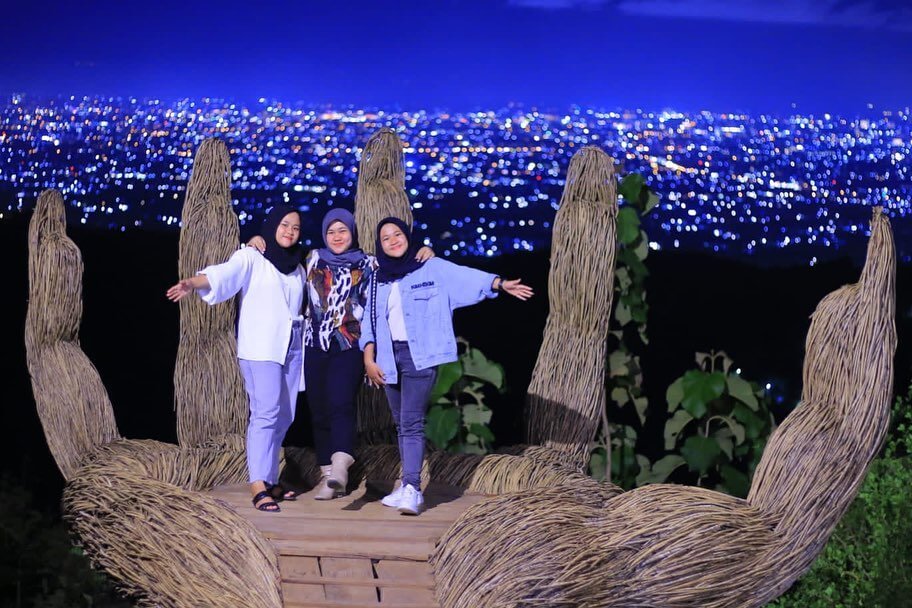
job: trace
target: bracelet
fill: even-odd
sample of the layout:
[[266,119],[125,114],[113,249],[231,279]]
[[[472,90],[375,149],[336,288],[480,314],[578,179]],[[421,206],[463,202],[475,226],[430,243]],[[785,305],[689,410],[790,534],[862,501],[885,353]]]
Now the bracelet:
[[498,292],[502,290],[503,282],[503,281],[502,277],[498,276],[495,278],[496,286],[492,288],[494,291],[498,291]]

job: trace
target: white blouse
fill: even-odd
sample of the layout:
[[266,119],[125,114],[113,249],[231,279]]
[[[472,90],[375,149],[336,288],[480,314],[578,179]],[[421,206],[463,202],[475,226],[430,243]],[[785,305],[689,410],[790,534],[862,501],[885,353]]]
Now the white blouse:
[[282,274],[265,257],[252,247],[246,247],[237,251],[224,263],[203,268],[198,274],[206,275],[211,288],[198,290],[201,299],[210,305],[225,301],[240,292],[240,308],[238,322],[238,358],[255,361],[271,361],[284,365],[289,345],[293,320],[302,320],[302,308],[305,274],[300,264],[291,274]]

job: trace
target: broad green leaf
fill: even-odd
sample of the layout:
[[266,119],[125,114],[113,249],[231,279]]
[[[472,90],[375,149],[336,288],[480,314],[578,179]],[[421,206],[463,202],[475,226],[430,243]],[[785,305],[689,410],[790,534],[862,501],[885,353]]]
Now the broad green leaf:
[[618,322],[621,326],[627,325],[632,319],[631,311],[627,305],[619,301],[615,309],[615,317]]
[[648,346],[649,344],[649,340],[645,330],[645,327],[644,327],[640,329],[639,334],[640,339],[643,343],[643,344]]
[[745,427],[735,421],[732,417],[718,415],[710,418],[709,421],[716,420],[722,421],[726,426],[721,428],[728,430],[726,436],[735,438],[735,444],[739,445],[744,442],[746,432]]
[[672,417],[666,423],[664,431],[665,445],[665,450],[672,450],[676,444],[678,437],[683,429],[694,418],[686,411],[682,409],[676,411]]
[[652,191],[649,191],[645,205],[644,204],[643,214],[649,213],[660,201],[660,197]]
[[466,352],[460,359],[462,363],[464,374],[477,378],[489,383],[499,390],[502,387],[504,382],[504,374],[502,366],[500,364],[490,361],[479,349],[469,348]]
[[683,379],[684,394],[681,405],[695,418],[701,418],[707,411],[707,404],[722,395],[725,387],[725,376],[719,372],[708,373],[695,370],[690,370],[684,374]]
[[737,497],[746,497],[750,489],[750,481],[747,475],[730,465],[725,464],[720,467],[720,471],[724,488],[730,494]]
[[641,424],[645,423],[646,412],[648,405],[648,400],[646,396],[636,397],[633,401],[634,406]]
[[488,443],[493,442],[495,438],[493,432],[486,426],[479,424],[474,423],[469,425],[469,429],[470,433],[476,435],[481,439]]
[[723,453],[727,456],[729,460],[733,460],[733,452],[734,446],[731,436],[720,436],[713,434],[715,439]]
[[620,406],[622,406],[627,402],[629,397],[627,389],[623,387],[615,387],[611,392],[610,396],[611,400]]
[[615,272],[615,276],[618,283],[619,288],[622,290],[626,290],[632,284],[632,280],[628,271],[626,267],[618,267]]
[[431,392],[430,399],[430,403],[437,403],[441,397],[446,395],[457,381],[462,377],[463,373],[462,364],[458,361],[445,363],[438,366],[435,384]]
[[688,437],[681,449],[681,454],[687,462],[689,469],[694,472],[704,475],[715,465],[722,451],[719,445],[713,438],[709,438],[697,435]]
[[631,307],[631,315],[633,320],[640,324],[646,323],[648,319],[647,316],[648,309],[644,303],[639,303],[641,304]]
[[629,204],[635,204],[639,197],[641,189],[645,186],[645,181],[642,175],[635,173],[630,173],[623,178],[618,185],[617,190],[618,194],[622,196]]
[[619,242],[625,245],[631,245],[638,239],[640,232],[640,221],[636,210],[631,207],[624,207],[619,210],[617,217],[617,237]]
[[490,422],[492,415],[492,411],[484,405],[478,404],[467,404],[461,407],[463,424],[468,428],[474,424],[485,425]]
[[629,371],[627,365],[630,358],[629,354],[622,350],[616,350],[609,355],[609,368],[611,377],[622,376],[627,375]]
[[435,405],[430,408],[426,417],[425,434],[428,439],[437,447],[441,449],[445,449],[450,441],[456,436],[459,431],[460,421],[460,412],[454,407],[446,407]]
[[612,450],[612,458],[611,462],[612,474],[612,478],[618,479],[624,477],[628,474],[634,474],[634,469],[637,467],[635,455],[633,448],[627,445],[624,445]]
[[630,276],[634,283],[637,283],[649,275],[648,269],[640,258],[630,249],[621,249],[618,253],[618,261],[627,267],[630,272]]
[[742,403],[738,402],[734,406],[732,410],[731,416],[743,425],[746,437],[752,440],[759,438],[764,433],[766,426],[764,419],[759,416]]
[[683,382],[683,378],[678,378],[669,386],[666,392],[666,400],[668,404],[668,411],[671,412],[676,409],[683,399],[684,395]]
[[672,454],[664,457],[655,462],[651,467],[644,467],[642,461],[640,461],[640,472],[636,478],[637,487],[651,483],[664,483],[671,474],[671,473],[686,462],[680,455]]
[[728,375],[726,379],[729,393],[735,398],[747,405],[751,410],[756,411],[759,409],[759,404],[750,383],[739,376],[733,374]]
[[649,252],[649,244],[648,237],[645,232],[641,230],[640,232],[638,244],[632,249],[637,258],[641,260],[645,260],[648,256]]
[[649,469],[651,465],[649,459],[645,456],[641,454],[636,454],[636,461],[640,472],[645,469]]

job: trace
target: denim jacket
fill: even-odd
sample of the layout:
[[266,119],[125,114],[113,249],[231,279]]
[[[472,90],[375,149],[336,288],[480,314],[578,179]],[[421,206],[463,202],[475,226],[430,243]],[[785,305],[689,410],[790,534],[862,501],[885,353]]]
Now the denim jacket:
[[[452,310],[474,304],[483,299],[497,297],[491,287],[496,275],[452,263],[435,257],[398,281],[410,353],[416,369],[420,370],[457,360],[457,349],[452,320]],[[362,334],[359,341],[362,351],[368,343],[375,343],[376,360],[388,384],[396,384],[398,380],[388,320],[388,302],[392,283],[383,283],[376,286],[376,328],[372,312],[374,291],[370,290],[361,324]]]

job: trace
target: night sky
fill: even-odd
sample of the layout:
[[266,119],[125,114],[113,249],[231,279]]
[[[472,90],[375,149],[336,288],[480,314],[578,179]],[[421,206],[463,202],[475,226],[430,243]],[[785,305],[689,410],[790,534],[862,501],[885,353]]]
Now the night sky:
[[360,107],[455,109],[492,108],[515,102],[546,108],[564,108],[571,104],[600,107],[763,112],[789,112],[793,102],[799,111],[857,114],[872,102],[877,110],[906,108],[912,100],[912,10],[904,0],[815,0],[748,2],[741,0],[459,0],[296,2],[201,2],[164,0],[142,4],[100,0],[92,2],[7,2],[0,14],[0,95],[102,95],[172,98],[214,96],[246,101],[262,96],[292,102],[351,104]]

